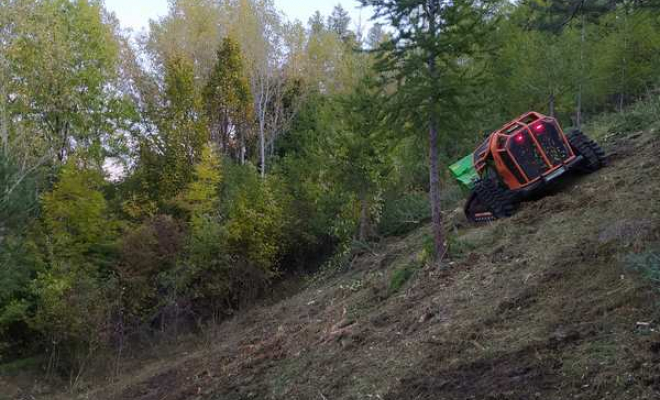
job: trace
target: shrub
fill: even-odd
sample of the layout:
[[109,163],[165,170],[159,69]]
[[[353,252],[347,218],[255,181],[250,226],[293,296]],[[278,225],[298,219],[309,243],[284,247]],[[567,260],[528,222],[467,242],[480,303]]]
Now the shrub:
[[197,218],[189,237],[186,249],[186,258],[182,263],[183,284],[191,300],[196,303],[195,310],[204,313],[206,308],[216,313],[223,307],[231,307],[230,300],[232,290],[231,273],[231,268],[238,268],[232,261],[226,245],[227,232],[217,219],[209,216],[202,216]]
[[613,135],[644,130],[660,130],[660,97],[655,96],[637,102],[628,107],[622,112],[606,113],[596,118],[585,127],[585,132],[597,139],[603,139],[610,135]]
[[432,234],[424,234],[422,242],[423,245],[421,259],[425,263],[430,261],[436,259],[435,243],[434,238]]
[[253,265],[270,275],[274,273],[273,267],[279,254],[282,229],[282,208],[276,203],[270,189],[266,186],[252,190],[241,191],[233,201],[233,206],[228,218],[226,225],[228,251],[248,264]]
[[104,183],[103,177],[98,171],[79,168],[76,164],[76,160],[72,158],[62,169],[59,175],[59,179],[52,190],[42,196],[43,222],[49,245],[54,256],[59,259],[81,262],[94,253],[97,245],[107,243],[113,240],[117,225],[108,218],[108,207],[101,190]]
[[175,267],[184,243],[184,233],[180,224],[171,217],[166,215],[157,215],[126,232],[120,243],[120,261],[116,268],[124,290],[123,311],[127,313],[127,317],[139,320],[153,313],[157,303],[158,288],[157,283],[157,276]]
[[394,293],[401,289],[410,278],[415,274],[418,269],[418,265],[413,265],[411,264],[397,269],[394,271],[390,279],[390,283],[389,288],[390,292]]
[[102,278],[93,272],[93,266],[75,267],[65,264],[52,265],[49,270],[39,274],[33,285],[33,292],[37,299],[35,316],[30,320],[31,327],[47,339],[48,347],[51,358],[50,367],[56,370],[82,372],[83,368],[91,362],[96,352],[110,344],[111,325],[110,312],[113,308],[113,299],[117,286],[114,280],[107,276]]
[[2,151],[0,151],[0,247],[2,244],[3,239],[9,230],[19,230],[24,227],[27,221],[32,215],[37,207],[37,198],[36,193],[37,185],[33,175],[20,171],[15,161],[10,157],[6,157]]
[[[42,196],[42,219],[31,235],[34,242],[32,259],[38,260],[39,268],[34,270],[32,282],[28,287],[28,297],[33,303],[28,309],[27,322],[31,329],[47,340],[42,343],[51,350],[52,360],[67,369],[82,368],[90,359],[92,353],[102,345],[109,343],[110,317],[116,285],[112,268],[118,257],[115,242],[119,224],[111,218],[111,214],[102,192],[105,182],[100,171],[81,167],[73,156],[61,169],[53,189]],[[18,315],[22,304],[14,302],[12,309],[13,315]]]
[[241,166],[242,172],[225,184],[225,196],[223,196],[223,225],[226,232],[225,239],[228,253],[241,264],[254,266],[264,272],[266,276],[273,276],[275,272],[275,266],[279,256],[281,256],[283,235],[286,222],[283,205],[278,202],[276,187],[279,181],[269,179],[261,179],[253,166]]
[[384,203],[383,211],[378,229],[379,233],[386,236],[395,235],[399,235],[407,233],[418,227],[422,223],[430,220],[430,210],[427,193],[417,190],[405,193],[403,196],[390,199],[387,199]]
[[460,256],[470,252],[478,248],[478,245],[468,239],[464,237],[462,238],[452,234],[450,234],[448,239],[449,247],[449,252],[451,256]]
[[20,357],[22,352],[31,348],[34,343],[39,339],[39,335],[29,327],[29,322],[33,315],[35,306],[35,299],[30,287],[31,283],[36,277],[37,271],[44,269],[44,264],[33,244],[28,238],[20,236],[10,236],[5,238],[0,250],[0,358],[7,358]]

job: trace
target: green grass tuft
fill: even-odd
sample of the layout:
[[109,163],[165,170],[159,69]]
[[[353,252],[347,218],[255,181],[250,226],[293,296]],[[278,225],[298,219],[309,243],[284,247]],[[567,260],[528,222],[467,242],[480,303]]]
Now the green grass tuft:
[[454,257],[466,255],[475,250],[479,247],[477,243],[473,242],[470,237],[462,237],[454,235],[450,235],[448,240],[449,248],[449,254]]
[[0,364],[0,375],[12,375],[29,370],[37,370],[41,364],[43,360],[37,357],[33,357],[31,358],[27,358],[15,360],[4,364]]
[[642,276],[650,281],[656,289],[660,291],[660,245],[656,245],[655,247],[640,253],[632,253],[625,256],[623,260],[625,265],[629,268],[639,272]]
[[653,96],[633,104],[628,107],[621,112],[603,113],[592,120],[584,127],[584,131],[591,137],[601,141],[610,137],[626,133],[642,131],[647,131],[660,132],[660,97]]
[[416,265],[408,265],[398,269],[394,271],[390,279],[389,291],[392,293],[399,291],[406,283],[415,274],[419,267]]

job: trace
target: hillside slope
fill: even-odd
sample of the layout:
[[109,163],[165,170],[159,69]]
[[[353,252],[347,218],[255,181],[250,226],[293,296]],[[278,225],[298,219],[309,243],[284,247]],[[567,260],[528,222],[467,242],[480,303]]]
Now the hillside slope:
[[[274,305],[261,307],[219,326],[200,350],[161,361],[89,396],[105,400],[290,399],[651,399],[660,397],[660,324],[657,292],[639,273],[625,266],[625,255],[642,251],[660,242],[660,137],[647,133],[612,139],[605,147],[612,155],[609,166],[595,174],[570,178],[557,193],[524,205],[516,217],[480,227],[452,227],[452,256],[447,268],[417,267],[427,227],[387,243],[354,261],[348,270],[317,281],[297,294]],[[406,272],[416,271],[398,291],[391,283]]]

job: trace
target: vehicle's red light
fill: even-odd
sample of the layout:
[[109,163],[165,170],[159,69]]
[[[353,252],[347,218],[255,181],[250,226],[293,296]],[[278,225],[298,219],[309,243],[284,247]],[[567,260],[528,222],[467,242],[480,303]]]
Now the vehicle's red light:
[[540,134],[544,132],[545,131],[545,127],[544,124],[540,123],[533,126],[533,131],[534,129],[535,133]]
[[523,143],[525,139],[523,134],[521,133],[519,133],[514,136],[515,143],[519,144]]

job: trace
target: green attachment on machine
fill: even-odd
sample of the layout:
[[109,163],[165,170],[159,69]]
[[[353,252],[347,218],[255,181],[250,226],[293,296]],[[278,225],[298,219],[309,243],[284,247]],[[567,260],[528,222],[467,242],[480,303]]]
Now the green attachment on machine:
[[469,190],[472,190],[474,183],[479,177],[473,163],[473,155],[472,153],[457,162],[448,167],[452,174],[456,179],[460,185]]

